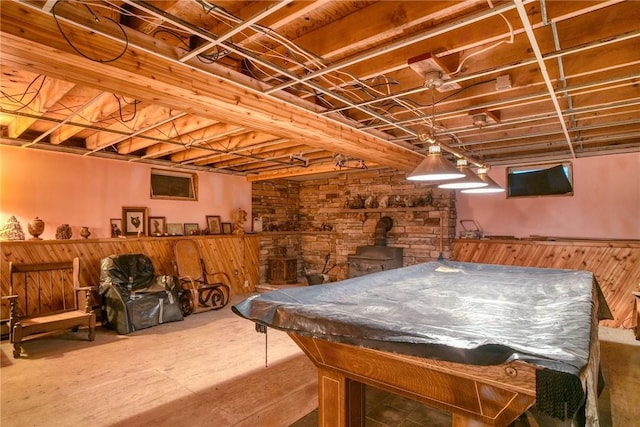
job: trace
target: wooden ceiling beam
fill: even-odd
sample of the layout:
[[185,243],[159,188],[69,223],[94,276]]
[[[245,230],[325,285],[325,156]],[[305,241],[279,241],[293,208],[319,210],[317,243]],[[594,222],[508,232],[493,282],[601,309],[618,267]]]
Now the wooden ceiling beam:
[[[407,59],[423,53],[437,51],[439,58],[445,58],[450,55],[464,52],[461,59],[466,62],[463,71],[466,75],[475,70],[489,70],[508,63],[516,63],[524,58],[531,58],[530,47],[527,38],[522,36],[522,30],[518,25],[519,18],[511,11],[503,14],[512,24],[516,41],[520,40],[521,48],[511,44],[493,49],[485,55],[470,56],[475,52],[501,40],[508,41],[510,37],[506,23],[498,15],[479,22],[432,37],[424,41],[400,48],[344,68],[345,71],[364,79],[383,74],[392,76],[395,71],[405,68]],[[559,7],[557,21],[562,22],[571,18],[584,11],[586,5],[581,2],[553,2]],[[600,26],[596,26],[588,33],[581,32],[583,42],[590,41],[596,39]],[[534,27],[539,28],[543,26],[540,22],[540,11],[532,8],[532,13],[537,20]],[[623,28],[634,29],[633,18],[628,18],[623,23]],[[386,44],[380,44],[375,48],[384,51],[394,42]],[[603,36],[610,35],[611,31],[616,26],[609,26],[607,30],[602,30]],[[605,14],[608,3],[599,4],[598,9]],[[590,4],[588,10],[594,9]],[[626,16],[634,16],[631,12]],[[519,75],[527,76],[526,72]],[[514,81],[514,86],[520,83]],[[468,55],[470,60],[465,59]]]
[[[484,1],[475,0],[467,2],[423,2],[417,8],[415,2],[407,1],[378,2],[359,10],[357,14],[351,14],[313,31],[292,39],[292,42],[314,55],[322,62],[328,62],[343,58],[347,55],[362,51],[387,40],[392,40],[412,31],[417,27],[441,20],[448,15],[458,15],[464,11],[477,10],[479,5],[487,5]],[[283,67],[292,71],[300,71],[301,66],[272,58],[268,58]],[[287,56],[286,48],[280,47],[275,50],[282,55]],[[258,50],[261,46],[249,46]],[[334,36],[341,33],[341,37]]]
[[254,158],[264,157],[278,150],[293,149],[297,152],[303,149],[311,150],[313,148],[303,144],[298,141],[293,141],[279,139],[272,141],[267,141],[263,143],[240,148],[230,151],[226,153],[222,153],[201,158],[193,163],[199,166],[229,161],[238,162],[233,164],[240,164],[244,161],[253,161]]
[[[248,174],[246,178],[250,182],[256,182],[260,181],[282,179],[296,177],[301,177],[320,174],[333,173],[338,173],[342,170],[333,163],[326,163],[328,164],[311,165],[307,167],[297,167],[285,168],[274,171],[259,172],[254,174]],[[375,163],[367,163],[369,169],[374,169],[379,167],[379,165]]]
[[[2,51],[3,62],[17,67],[36,69],[60,78],[67,78],[75,83],[110,91],[114,90],[140,100],[151,102],[212,119],[249,126],[275,136],[292,139],[307,138],[319,147],[363,158],[370,161],[377,161],[400,170],[411,170],[423,159],[422,155],[397,145],[358,131],[341,123],[320,117],[272,98],[240,88],[216,77],[194,69],[145,52],[130,45],[128,49],[118,61],[106,64],[88,60],[73,53],[57,31],[51,16],[11,3],[4,5],[1,17]],[[76,45],[89,50],[91,46],[101,46],[104,55],[122,51],[122,45],[103,37],[96,32],[73,40]],[[91,44],[87,46],[86,36],[90,36]],[[31,22],[28,26],[20,22]]]
[[[256,165],[262,164],[270,160],[289,161],[293,166],[294,162],[289,160],[291,155],[298,155],[304,151],[304,158],[314,159],[316,156],[321,157],[330,157],[331,154],[323,150],[311,148],[311,147],[297,143],[290,143],[286,147],[278,146],[277,148],[271,147],[269,151],[265,151],[258,153],[254,151],[244,152],[252,157],[245,156],[241,157],[233,156],[223,156],[217,161],[213,162],[214,167],[238,167],[251,164]],[[205,165],[200,161],[195,165]],[[323,153],[321,156],[316,153]]]
[[[111,93],[90,89],[85,89],[85,95],[87,91],[92,95],[91,100],[78,110],[73,112],[73,117],[71,121],[75,123],[90,126],[118,111],[120,106],[117,99]],[[50,143],[55,145],[60,144],[66,141],[84,130],[84,127],[69,125],[62,125],[51,133],[50,138]]]
[[[183,163],[195,160],[206,160],[212,157],[240,148],[248,147],[254,144],[258,144],[274,140],[279,138],[269,134],[253,131],[242,133],[242,134],[206,142],[207,147],[211,150],[206,150],[194,148],[176,153],[171,156],[171,161]],[[212,154],[212,150],[220,153]]]
[[[259,24],[277,32],[280,28],[298,20],[307,21],[303,19],[306,15],[322,6],[331,2],[333,0],[319,0],[315,1],[294,2],[288,5],[283,9],[278,11],[262,20]],[[264,34],[258,32],[243,39],[236,43],[240,46],[249,49],[257,49],[264,50],[262,42],[269,40]],[[268,41],[269,45],[274,42]],[[216,33],[215,29],[213,32]]]
[[[166,122],[167,120],[176,115],[171,108],[154,105],[149,105],[145,106],[138,106],[133,117],[127,122],[118,121],[108,127],[108,129],[121,133],[136,133],[141,131],[146,132],[147,128],[158,126]],[[85,139],[87,150],[99,150],[112,145],[117,144],[126,139],[127,137],[114,132],[108,133],[97,133]],[[132,102],[139,102],[135,100]]]
[[175,148],[177,144],[163,144],[156,141],[157,139],[176,140],[180,141],[186,144],[194,140],[189,134],[207,128],[217,125],[216,121],[191,115],[185,115],[141,134],[137,137],[127,139],[117,144],[117,151],[121,154],[127,154],[150,147],[147,151],[148,155],[151,151],[158,155],[166,154],[169,152],[163,150],[169,146]]
[[26,94],[25,101],[25,110],[35,115],[31,117],[23,116],[15,116],[8,127],[8,136],[11,138],[17,138],[38,120],[35,116],[43,115],[65,95],[69,91],[74,87],[74,84],[63,80],[53,79],[44,75],[39,77],[40,81],[35,83],[31,90],[33,93]]

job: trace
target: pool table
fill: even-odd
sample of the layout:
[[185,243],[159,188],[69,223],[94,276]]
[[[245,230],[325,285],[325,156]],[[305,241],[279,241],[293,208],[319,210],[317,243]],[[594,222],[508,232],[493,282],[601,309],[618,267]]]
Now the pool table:
[[330,284],[284,289],[253,296],[232,307],[235,313],[259,324],[285,331],[315,364],[319,373],[319,426],[364,426],[364,383],[451,411],[454,426],[506,426],[533,406],[555,420],[577,419],[579,424],[598,426],[596,399],[598,358],[597,323],[599,317],[606,317],[607,308],[592,272],[582,271],[503,266],[445,261],[437,261],[373,274]]

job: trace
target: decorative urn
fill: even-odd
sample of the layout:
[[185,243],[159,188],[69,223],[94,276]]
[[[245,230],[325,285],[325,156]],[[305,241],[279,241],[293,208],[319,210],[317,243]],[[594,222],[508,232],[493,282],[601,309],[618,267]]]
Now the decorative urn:
[[84,238],[84,239],[88,239],[91,234],[91,233],[88,227],[87,226],[83,226],[80,230],[80,236]]
[[36,218],[29,222],[28,225],[28,232],[33,236],[30,240],[42,240],[39,236],[43,233],[45,228],[45,224],[43,220],[38,217],[36,217]]

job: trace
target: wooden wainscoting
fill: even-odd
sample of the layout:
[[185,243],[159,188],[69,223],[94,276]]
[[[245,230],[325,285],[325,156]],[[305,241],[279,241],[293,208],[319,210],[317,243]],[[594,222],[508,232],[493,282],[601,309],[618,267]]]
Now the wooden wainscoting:
[[[172,244],[178,237],[144,237],[137,238],[22,241],[3,241],[0,245],[1,259],[0,274],[2,295],[9,294],[9,262],[30,263],[41,263],[69,261],[75,257],[80,257],[80,286],[98,285],[99,281],[101,259],[112,254],[141,253],[150,257],[158,274],[174,275]],[[197,242],[208,270],[226,272],[231,280],[231,294],[240,294],[254,291],[259,281],[259,236],[250,234],[242,236],[231,235],[179,237],[193,239]],[[8,305],[3,304],[1,308],[1,319],[9,319]]]
[[516,240],[485,240],[459,239],[452,242],[452,259],[459,261],[506,265],[553,268],[585,270],[594,272],[615,319],[601,322],[601,326],[630,328],[634,301],[632,292],[637,291],[640,284],[640,241],[616,241],[570,240],[546,241]]

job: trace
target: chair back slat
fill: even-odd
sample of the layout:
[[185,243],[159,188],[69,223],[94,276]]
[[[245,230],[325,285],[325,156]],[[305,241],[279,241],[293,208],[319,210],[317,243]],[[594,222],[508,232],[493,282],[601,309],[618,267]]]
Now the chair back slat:
[[174,245],[174,254],[178,277],[190,277],[195,280],[202,278],[204,275],[200,253],[196,243],[192,240],[185,239],[176,241]]
[[10,293],[18,296],[19,302],[19,314],[22,318],[63,311],[73,310],[77,305],[77,296],[75,291],[79,283],[79,261],[76,257],[72,262],[36,264],[9,263]]

